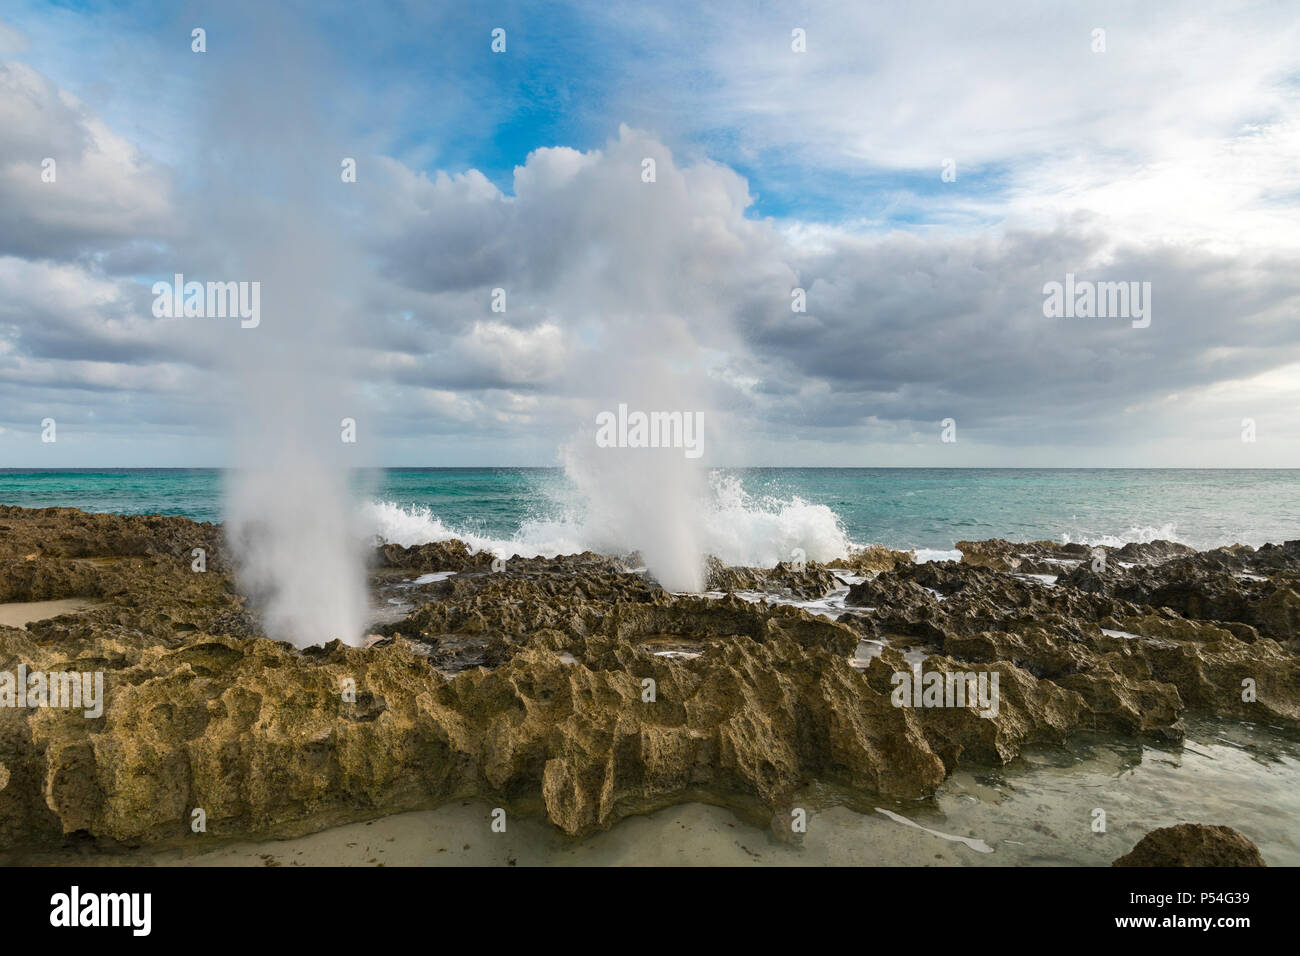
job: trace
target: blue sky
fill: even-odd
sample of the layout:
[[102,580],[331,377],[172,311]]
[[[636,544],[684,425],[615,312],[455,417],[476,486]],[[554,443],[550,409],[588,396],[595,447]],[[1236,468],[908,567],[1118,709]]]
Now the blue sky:
[[[0,393],[0,465],[210,465],[228,461],[250,339],[153,320],[147,285],[176,271],[233,278],[267,275],[268,293],[303,310],[328,287],[327,320],[268,316],[257,349],[291,363],[304,334],[341,362],[339,383],[323,388],[366,407],[371,464],[548,464],[591,413],[633,395],[708,408],[718,425],[715,464],[1300,465],[1300,366],[1295,255],[1300,247],[1300,27],[1288,3],[889,4],[884,3],[231,4],[10,3],[0,20]],[[1153,283],[1158,312],[1150,327],[1045,320],[1041,289],[1066,275]],[[43,409],[65,421],[66,445],[38,447]],[[295,244],[313,250],[316,274],[271,253]],[[358,159],[356,189],[338,189],[339,156]],[[41,187],[40,158],[59,156],[60,183]],[[955,415],[963,439],[940,446],[938,421]],[[507,314],[484,307],[495,287],[512,290]],[[637,177],[643,157],[660,163],[652,192]],[[807,289],[808,313],[790,313],[790,289]],[[207,53],[190,51],[192,27],[207,29]],[[1247,417],[1262,437],[1248,448],[1238,438]],[[506,29],[506,53],[490,51],[493,28]],[[806,52],[791,49],[792,30],[806,31]]]
[[[477,169],[509,194],[514,170],[537,147],[564,146],[584,150],[598,148],[623,122],[657,132],[671,148],[702,153],[746,176],[754,202],[748,215],[823,221],[868,220],[880,228],[949,223],[937,203],[950,188],[936,176],[943,156],[923,170],[881,164],[792,161],[780,147],[753,153],[732,125],[711,126],[707,117],[678,116],[672,101],[680,88],[706,89],[719,81],[706,61],[692,61],[690,35],[706,30],[705,24],[674,16],[667,36],[641,32],[635,19],[606,15],[607,4],[375,4],[362,14],[352,5],[299,5],[321,44],[327,45],[338,73],[328,77],[328,86],[347,91],[355,109],[344,121],[376,148],[422,171]],[[221,4],[187,6],[181,15],[172,3],[31,3],[8,19],[33,40],[23,58],[81,96],[104,103],[103,115],[121,130],[132,130],[163,155],[175,149],[165,130],[184,123],[183,105],[155,101],[156,61],[184,62],[175,51],[188,23],[207,23],[212,36],[211,57],[219,54]],[[1005,189],[1005,170],[986,164],[962,169],[963,191],[995,202]],[[507,55],[484,56],[496,27],[507,29]],[[626,67],[636,62],[639,96]],[[158,108],[141,117],[142,99]],[[391,105],[377,114],[369,108],[379,102]]]

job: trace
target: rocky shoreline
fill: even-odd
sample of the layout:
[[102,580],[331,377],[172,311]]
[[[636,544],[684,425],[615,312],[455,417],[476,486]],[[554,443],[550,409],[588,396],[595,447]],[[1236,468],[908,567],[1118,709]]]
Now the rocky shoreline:
[[[220,527],[182,519],[0,507],[0,602],[93,600],[90,610],[0,629],[0,671],[103,672],[103,716],[68,709],[0,707],[0,850],[49,849],[82,843],[105,849],[187,845],[201,809],[207,840],[296,836],[341,823],[471,798],[546,820],[573,837],[605,829],[626,816],[700,798],[789,820],[794,793],[819,781],[890,799],[927,798],[957,766],[1005,765],[1029,745],[1058,744],[1080,731],[1179,741],[1188,713],[1300,728],[1300,542],[1199,552],[1167,542],[1098,549],[1052,543],[958,542],[962,562],[915,564],[911,555],[875,547],[834,564],[747,569],[710,564],[709,595],[670,595],[627,560],[593,554],[508,560],[501,571],[459,542],[375,548],[369,584],[379,609],[367,647],[328,645],[302,650],[262,637],[255,611],[237,589]],[[897,706],[896,678],[921,660],[924,673],[997,675],[998,709],[991,717],[969,706]],[[847,585],[843,611],[834,619],[779,602],[814,599]],[[193,548],[206,552],[206,572],[191,570]]]

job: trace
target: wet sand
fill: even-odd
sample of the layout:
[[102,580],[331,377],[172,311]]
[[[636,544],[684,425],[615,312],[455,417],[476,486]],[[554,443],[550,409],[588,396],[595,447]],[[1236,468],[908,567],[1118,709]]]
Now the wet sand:
[[153,865],[232,866],[264,865],[507,866],[746,866],[853,865],[898,863],[926,853],[935,865],[961,865],[966,848],[897,824],[880,815],[862,815],[841,806],[809,814],[808,833],[783,843],[771,829],[748,824],[728,809],[696,802],[626,819],[611,830],[580,841],[570,841],[549,824],[533,819],[507,820],[506,833],[492,831],[492,806],[476,801],[465,801],[428,811],[402,814],[336,828],[295,840],[232,845],[202,854],[161,853],[149,860]]

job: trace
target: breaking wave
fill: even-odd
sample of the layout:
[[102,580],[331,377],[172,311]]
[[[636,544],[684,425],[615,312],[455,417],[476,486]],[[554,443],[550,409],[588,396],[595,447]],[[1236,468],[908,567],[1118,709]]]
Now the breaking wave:
[[[808,560],[823,562],[844,556],[851,546],[838,515],[828,506],[810,503],[798,497],[755,496],[746,491],[737,477],[714,471],[709,477],[710,498],[697,509],[698,537],[704,554],[710,554],[731,565],[769,567],[791,558],[796,549],[802,549]],[[450,523],[424,505],[404,505],[384,500],[368,502],[362,514],[368,529],[390,543],[408,546],[459,538],[476,551],[487,551],[507,558],[513,555],[546,557],[589,550],[611,554],[627,554],[645,547],[625,525],[615,528],[590,516],[591,510],[581,502],[557,496],[554,507],[558,515],[526,519],[511,537],[497,537]]]

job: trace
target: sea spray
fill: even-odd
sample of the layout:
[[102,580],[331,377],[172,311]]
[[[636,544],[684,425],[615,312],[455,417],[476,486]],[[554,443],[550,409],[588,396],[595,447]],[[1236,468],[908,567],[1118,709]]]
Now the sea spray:
[[587,436],[570,441],[561,451],[566,473],[586,506],[584,522],[594,550],[615,554],[635,550],[641,553],[650,572],[669,591],[696,592],[703,590],[705,578],[702,528],[708,493],[707,474],[695,461],[670,448],[644,449],[600,448]]
[[[205,335],[228,388],[225,405],[236,466],[226,482],[225,516],[239,583],[270,636],[305,646],[336,639],[359,645],[367,606],[361,536],[352,521],[355,509],[348,492],[348,469],[364,467],[362,456],[378,427],[353,390],[360,335],[349,330],[368,314],[355,300],[364,285],[366,258],[353,230],[338,228],[351,197],[335,179],[311,174],[326,157],[346,155],[347,146],[333,135],[310,76],[330,72],[330,49],[303,31],[292,13],[253,3],[232,3],[213,16],[223,39],[222,55],[240,68],[200,74],[197,91],[202,101],[200,167],[190,172],[205,184],[185,221],[204,224],[190,259],[168,270],[188,276],[257,283],[260,310],[256,327],[189,319],[194,336]],[[207,236],[240,236],[235,244],[205,241]]]
[[353,645],[360,643],[367,607],[364,587],[362,541],[356,525],[344,519],[349,511],[343,473],[313,459],[308,449],[300,448],[286,451],[259,467],[242,468],[229,477],[227,504],[229,537],[236,554],[238,577],[243,590],[250,596],[268,634],[301,646],[325,643],[336,638]]
[[710,475],[710,503],[704,514],[702,532],[705,550],[727,564],[737,566],[772,567],[780,562],[790,561],[798,548],[810,561],[827,562],[846,556],[851,545],[838,515],[829,506],[810,503],[799,497],[756,496],[748,492],[737,475],[716,469]]
[[[349,388],[348,350],[342,344],[341,319],[332,301],[333,286],[313,279],[311,263],[268,249],[262,261],[267,281],[267,317],[259,329],[241,335],[258,337],[255,354],[242,353],[232,376],[240,391],[232,410],[236,467],[227,479],[225,507],[229,537],[235,551],[237,578],[270,636],[305,647],[338,638],[348,644],[361,643],[368,600],[365,592],[363,534],[357,526],[348,480],[350,467],[364,464],[356,439],[370,422]],[[328,262],[333,250],[311,242],[299,250]]]
[[319,295],[329,287],[313,287],[310,278],[286,258],[269,253],[264,260],[271,309],[261,329],[243,335],[258,335],[258,354],[245,356],[232,375],[241,388],[232,411],[236,468],[227,478],[225,506],[229,538],[234,548],[238,581],[261,617],[269,636],[305,647],[337,638],[349,644],[361,643],[367,603],[364,575],[363,533],[358,528],[348,482],[349,467],[363,463],[357,445],[350,441],[357,416],[363,429],[369,420],[350,396],[350,376],[336,318]]

